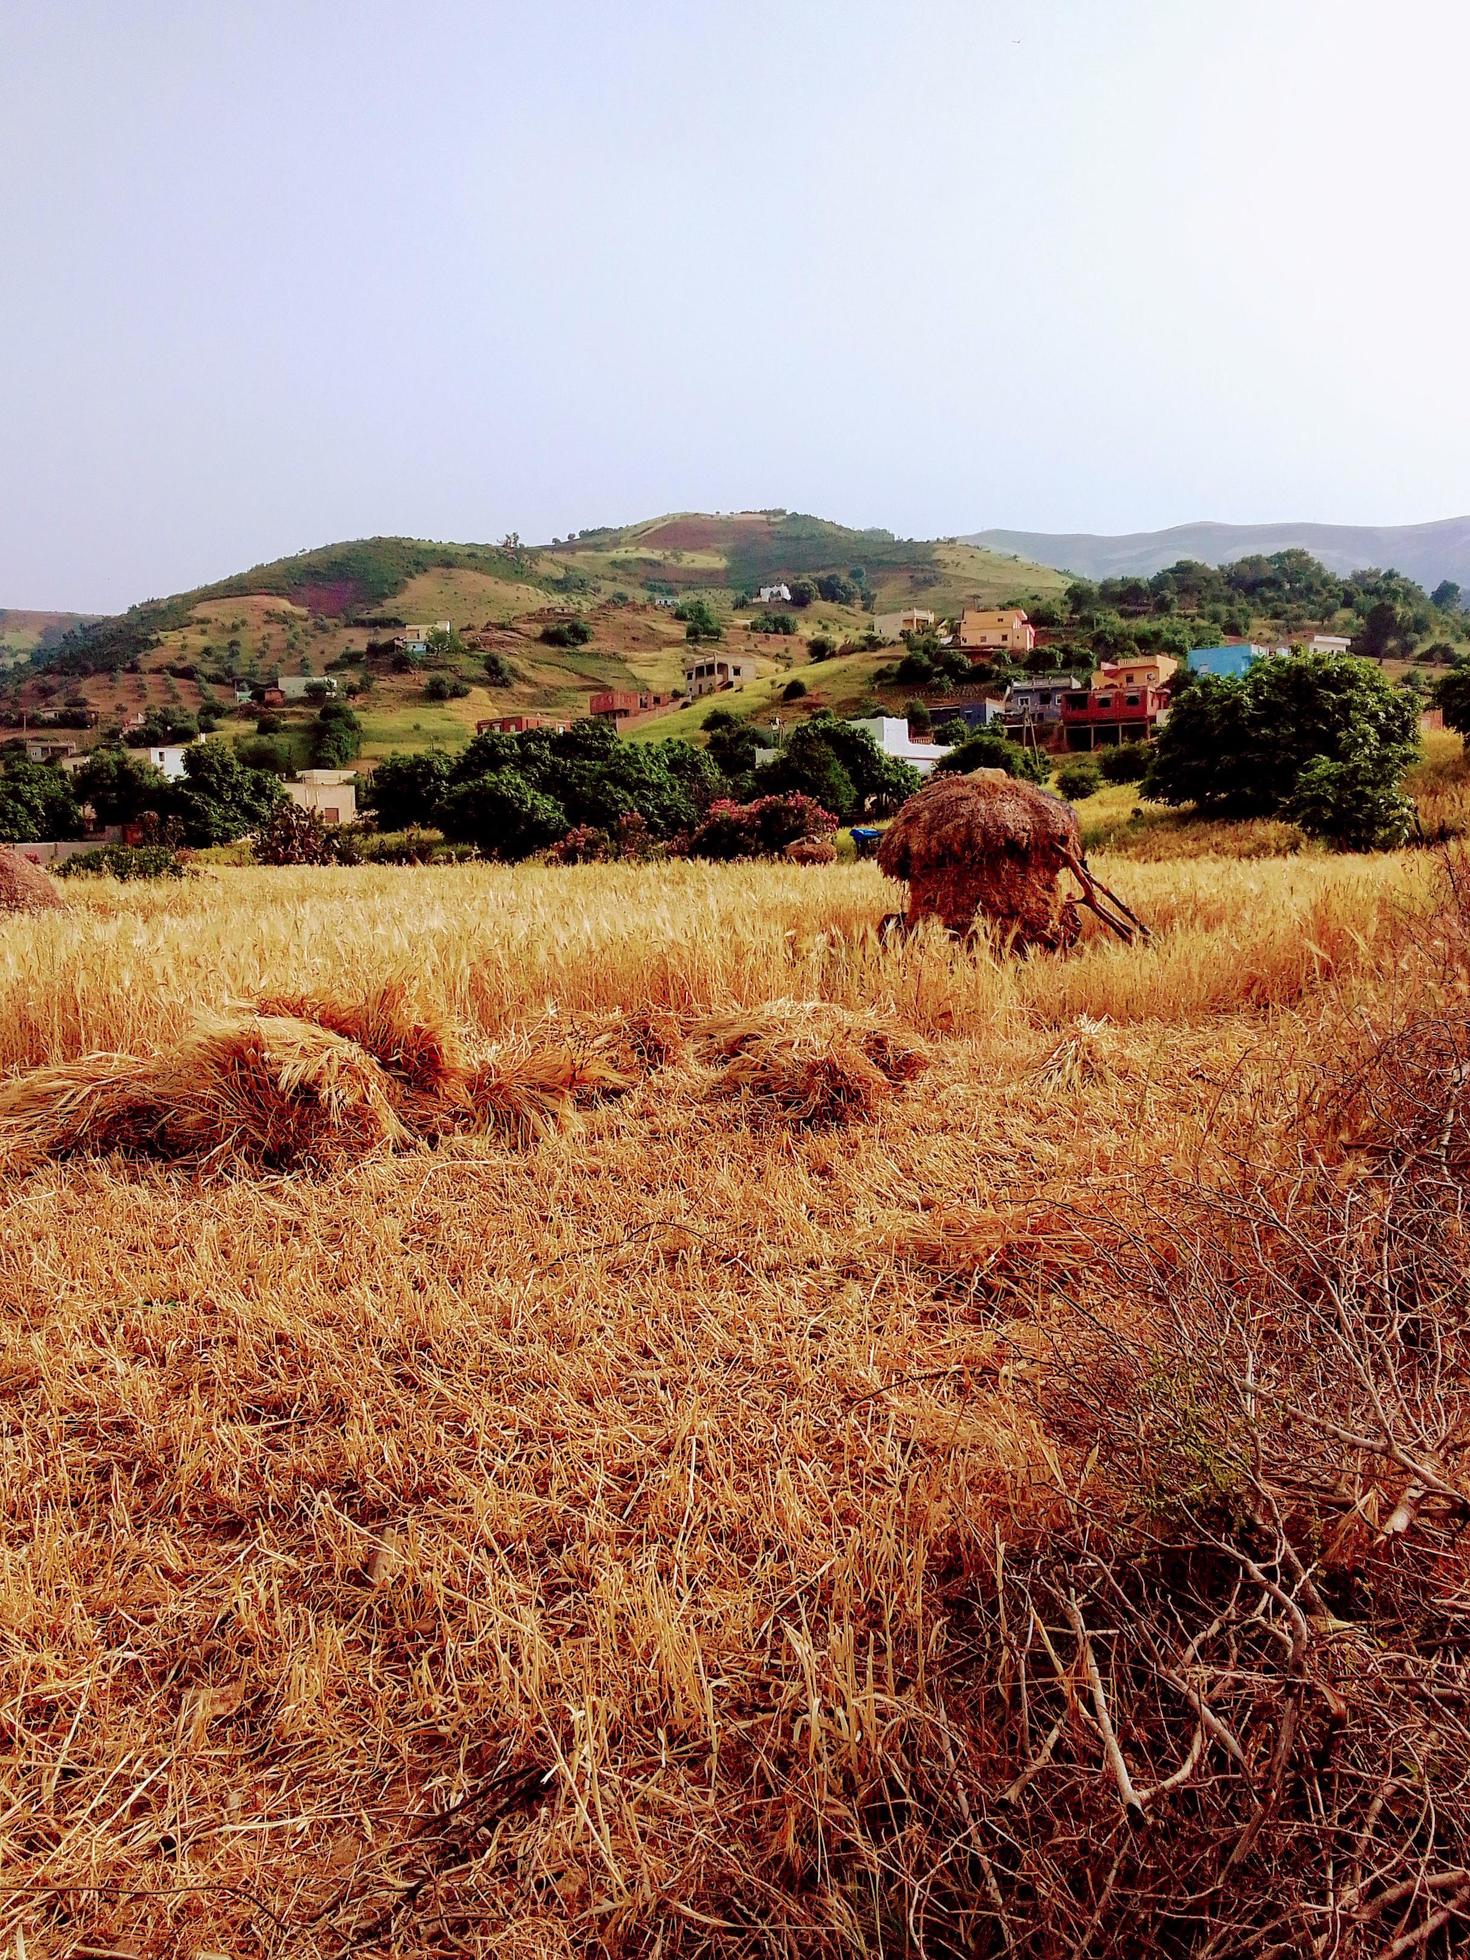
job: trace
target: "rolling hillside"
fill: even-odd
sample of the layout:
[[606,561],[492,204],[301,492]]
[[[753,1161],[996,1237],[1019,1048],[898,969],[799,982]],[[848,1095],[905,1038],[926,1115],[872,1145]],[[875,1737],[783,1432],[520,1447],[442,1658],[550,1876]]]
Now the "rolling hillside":
[[57,646],[71,629],[86,623],[92,616],[70,613],[0,608],[0,669]]
[[[252,734],[258,711],[234,700],[236,682],[259,684],[279,672],[334,674],[353,694],[368,761],[397,749],[463,745],[478,719],[516,711],[585,714],[590,693],[608,687],[672,693],[681,685],[685,634],[672,602],[703,597],[722,615],[729,650],[754,657],[760,678],[741,706],[765,708],[808,657],[814,636],[840,645],[862,639],[878,613],[917,602],[942,613],[969,603],[1026,602],[1065,586],[1061,574],[958,541],[915,541],[784,511],[726,514],[678,513],[537,546],[457,544],[392,537],[350,541],[296,554],[98,622],[57,618],[61,630],[33,636],[9,674],[0,674],[0,712],[12,722],[47,714],[95,714],[97,730],[76,733],[84,747],[142,711],[211,717],[225,734]],[[798,631],[786,637],[762,633],[749,596],[764,583],[831,580],[832,597],[792,611]],[[409,672],[382,650],[397,624],[447,619],[472,643]],[[869,696],[880,653],[854,653],[812,677],[813,699],[855,705]],[[541,635],[570,614],[584,618],[592,638],[579,648],[548,645]],[[677,711],[639,727],[640,734],[684,733],[703,716]],[[304,761],[311,709],[288,710],[286,732]],[[494,654],[510,669],[510,683],[491,686],[485,662]],[[440,702],[428,696],[436,677],[467,690]]]
[[1010,554],[1092,579],[1132,574],[1149,575],[1187,558],[1219,566],[1252,554],[1268,554],[1298,546],[1308,551],[1331,571],[1341,576],[1369,566],[1395,569],[1430,589],[1446,578],[1470,588],[1470,520],[1470,516],[1406,526],[1344,526],[1306,522],[1245,525],[1201,521],[1157,531],[1126,534],[1048,533],[992,529],[970,534],[965,542],[994,553]]

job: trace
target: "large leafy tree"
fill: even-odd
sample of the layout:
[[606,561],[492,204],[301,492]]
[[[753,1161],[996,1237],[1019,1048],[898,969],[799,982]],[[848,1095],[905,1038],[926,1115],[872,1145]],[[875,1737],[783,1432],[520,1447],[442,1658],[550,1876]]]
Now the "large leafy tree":
[[94,749],[72,779],[78,797],[93,809],[101,825],[117,825],[135,822],[146,812],[164,813],[168,806],[170,794],[168,782],[157,768],[124,748],[107,746]]
[[262,825],[285,794],[276,776],[244,765],[233,750],[221,742],[208,742],[189,748],[183,757],[184,779],[172,786],[169,813],[177,819],[184,844],[200,848],[231,842]]
[[406,755],[392,755],[377,765],[368,781],[365,800],[380,830],[389,832],[436,825],[440,805],[451,781],[451,759],[439,751],[429,751]]
[[28,843],[72,839],[82,835],[82,814],[69,776],[52,765],[16,760],[0,769],[0,841]]
[[[1414,698],[1395,688],[1377,668],[1352,656],[1312,654],[1262,661],[1238,679],[1201,675],[1175,702],[1155,744],[1144,793],[1157,800],[1235,816],[1283,814],[1297,807],[1319,813],[1330,804],[1342,813],[1355,794],[1389,809],[1403,773],[1417,751],[1417,716]],[[1352,767],[1329,776],[1315,770],[1303,788],[1308,802],[1297,804],[1305,772],[1318,761]],[[1342,817],[1330,834],[1347,843],[1359,829]]]
[[524,778],[512,769],[501,769],[452,785],[440,806],[439,820],[447,838],[474,845],[484,856],[516,861],[559,840],[571,827],[563,805],[531,787]]

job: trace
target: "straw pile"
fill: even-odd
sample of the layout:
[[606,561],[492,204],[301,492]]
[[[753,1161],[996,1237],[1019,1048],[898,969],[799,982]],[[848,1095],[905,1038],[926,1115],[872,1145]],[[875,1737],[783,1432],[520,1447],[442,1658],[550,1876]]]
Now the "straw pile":
[[878,863],[887,876],[909,883],[907,926],[910,931],[927,918],[936,918],[955,936],[968,935],[981,917],[1017,948],[1065,949],[1078,938],[1076,906],[1059,894],[1060,871],[1082,856],[1080,828],[1072,806],[1034,786],[993,771],[966,777],[946,776],[933,779],[904,805],[879,844]]
[[872,1119],[899,1090],[930,1066],[928,1054],[907,1034],[876,1015],[860,1014],[823,1002],[777,1001],[750,1012],[713,1017],[696,1026],[693,1043],[699,1058],[721,1070],[714,1094],[740,1098],[750,1121],[759,1126],[780,1123],[799,1128],[843,1127]]
[[105,1054],[31,1072],[0,1086],[0,1166],[17,1171],[44,1159],[112,1153],[212,1170],[275,1171],[334,1168],[380,1149],[400,1149],[455,1133],[482,1133],[522,1146],[554,1128],[575,1104],[599,1100],[628,1088],[630,1080],[604,1056],[575,1053],[568,1045],[520,1045],[472,1061],[447,1027],[409,1013],[402,987],[385,987],[359,1004],[306,996],[271,996],[253,1013],[208,1021],[175,1048],[149,1058]]
[[836,846],[830,836],[812,836],[795,840],[784,847],[783,856],[790,862],[806,865],[834,864],[837,860]]
[[0,914],[36,912],[61,909],[63,901],[55,881],[36,865],[16,852],[0,846]]

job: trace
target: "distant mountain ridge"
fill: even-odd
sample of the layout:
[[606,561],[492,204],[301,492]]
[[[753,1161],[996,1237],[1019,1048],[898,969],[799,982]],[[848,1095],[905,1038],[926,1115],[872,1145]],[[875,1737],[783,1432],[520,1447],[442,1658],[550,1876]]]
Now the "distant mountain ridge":
[[1185,558],[1219,566],[1252,554],[1267,554],[1300,546],[1333,572],[1342,575],[1372,566],[1396,569],[1430,589],[1448,577],[1470,589],[1470,515],[1414,525],[1392,526],[1351,526],[1304,522],[1233,524],[1205,521],[1131,534],[1045,533],[994,528],[964,535],[965,543],[1062,569],[1090,579],[1130,575],[1150,575]]

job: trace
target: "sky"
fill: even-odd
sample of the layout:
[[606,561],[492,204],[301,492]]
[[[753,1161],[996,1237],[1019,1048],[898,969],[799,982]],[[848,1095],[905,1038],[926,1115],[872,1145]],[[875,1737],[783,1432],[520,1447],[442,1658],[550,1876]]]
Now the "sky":
[[1470,259],[1464,248],[1470,7],[1459,0],[709,0],[8,0],[0,8],[0,606],[110,611],[309,546],[367,534],[532,541],[672,510],[780,505],[922,538],[988,527],[1121,531],[1200,519],[1406,523],[1470,512],[1470,390],[1463,375]]

